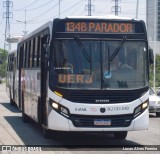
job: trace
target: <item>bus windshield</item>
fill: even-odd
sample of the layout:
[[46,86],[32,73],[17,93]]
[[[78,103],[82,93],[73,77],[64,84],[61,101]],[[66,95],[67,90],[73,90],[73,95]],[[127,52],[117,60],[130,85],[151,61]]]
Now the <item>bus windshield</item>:
[[[75,39],[71,40],[54,40],[54,46],[51,53],[50,74],[50,85],[56,86],[60,88],[81,89],[131,89],[140,88],[148,86],[147,61],[146,43],[142,41],[131,41],[125,40],[124,44],[121,45],[121,40],[116,41],[94,40],[80,40],[80,46]],[[120,45],[121,47],[115,55],[115,52]]]

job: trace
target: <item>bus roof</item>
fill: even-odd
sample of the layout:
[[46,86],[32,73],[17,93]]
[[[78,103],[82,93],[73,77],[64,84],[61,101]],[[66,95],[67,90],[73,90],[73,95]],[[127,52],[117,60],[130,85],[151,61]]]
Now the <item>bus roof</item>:
[[113,15],[107,15],[105,16],[69,16],[65,18],[68,19],[111,19],[124,20],[137,20],[137,21],[139,20],[131,18],[125,17],[121,17]]
[[39,27],[27,35],[22,38],[20,42],[22,42],[32,36],[40,32],[48,27],[51,29],[52,27],[52,21],[48,21],[48,22]]

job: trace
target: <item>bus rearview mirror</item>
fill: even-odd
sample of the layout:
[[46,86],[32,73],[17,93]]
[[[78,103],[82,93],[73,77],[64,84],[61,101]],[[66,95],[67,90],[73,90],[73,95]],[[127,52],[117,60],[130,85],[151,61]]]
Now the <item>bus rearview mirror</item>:
[[153,49],[149,49],[149,61],[150,65],[153,64],[154,60]]

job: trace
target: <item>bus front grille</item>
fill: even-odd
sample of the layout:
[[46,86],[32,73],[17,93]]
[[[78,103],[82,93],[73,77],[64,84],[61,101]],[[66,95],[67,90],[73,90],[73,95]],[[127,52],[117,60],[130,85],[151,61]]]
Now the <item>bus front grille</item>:
[[[105,116],[90,116],[78,115],[80,116],[76,115],[71,115],[71,119],[74,126],[77,127],[85,127],[100,128],[121,127],[128,127],[130,125],[132,120],[133,120],[133,116],[132,114],[129,114],[125,115],[121,115],[107,116],[109,115]],[[95,119],[96,121],[97,119],[103,121],[108,120],[110,121],[110,125],[95,125],[94,123]]]
[[107,104],[122,103],[126,103],[134,101],[139,98],[143,95],[148,91],[148,87],[145,87],[145,88],[130,90],[94,90],[82,90],[72,89],[74,90],[68,89],[67,90],[61,89],[56,90],[59,91],[62,95],[63,93],[63,97],[68,100],[75,103],[79,103],[96,104]]

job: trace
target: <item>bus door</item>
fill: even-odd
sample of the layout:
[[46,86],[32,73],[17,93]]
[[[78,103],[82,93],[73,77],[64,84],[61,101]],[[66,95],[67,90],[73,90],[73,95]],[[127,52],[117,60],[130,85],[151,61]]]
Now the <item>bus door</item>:
[[23,58],[23,46],[22,46],[17,50],[19,50],[18,53],[19,54],[18,57],[18,71],[19,69],[18,78],[18,83],[19,81],[18,87],[19,91],[18,89],[18,100],[17,98],[18,102],[19,103],[17,103],[19,107],[20,110],[22,110],[22,106],[23,96],[23,92],[22,91],[23,89],[21,85],[22,85],[21,81],[22,83],[22,75],[23,77],[22,73],[23,71],[22,72]]
[[16,101],[16,93],[15,91],[16,87],[15,89],[16,76],[16,65],[17,67],[16,61],[16,57],[14,55],[13,68],[13,99],[15,103]]
[[40,76],[41,80],[41,84],[40,87],[41,89],[40,94],[41,98],[40,99],[39,110],[38,114],[39,112],[39,123],[46,125],[46,120],[47,116],[46,107],[47,91],[47,82],[48,66],[47,50],[48,39],[49,41],[49,35],[46,35],[41,37],[41,53],[40,57],[41,61],[40,63],[41,63],[40,71],[41,77]]

